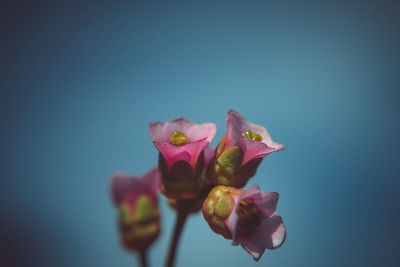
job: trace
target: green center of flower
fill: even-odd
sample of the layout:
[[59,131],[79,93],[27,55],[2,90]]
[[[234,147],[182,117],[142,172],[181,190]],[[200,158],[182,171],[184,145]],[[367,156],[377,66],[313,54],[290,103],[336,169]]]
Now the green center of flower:
[[238,209],[238,215],[239,219],[238,226],[238,231],[245,233],[254,231],[261,223],[261,217],[257,209],[257,205],[255,203],[248,199],[244,199],[240,201]]
[[250,139],[257,141],[262,141],[262,137],[259,134],[255,133],[254,133],[250,130],[246,130],[243,134],[244,137]]
[[184,145],[189,142],[189,140],[183,132],[176,131],[170,136],[170,140],[171,144],[175,145],[176,146],[180,146]]

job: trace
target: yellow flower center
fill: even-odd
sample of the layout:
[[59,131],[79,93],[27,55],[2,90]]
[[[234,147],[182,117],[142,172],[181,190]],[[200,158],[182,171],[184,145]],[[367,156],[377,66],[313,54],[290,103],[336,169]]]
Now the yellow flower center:
[[262,137],[259,134],[255,133],[254,133],[250,130],[246,130],[243,134],[244,137],[250,139],[257,141],[262,141]]
[[180,146],[184,145],[189,142],[189,140],[183,132],[176,131],[170,136],[170,140],[171,144],[175,145],[176,146]]

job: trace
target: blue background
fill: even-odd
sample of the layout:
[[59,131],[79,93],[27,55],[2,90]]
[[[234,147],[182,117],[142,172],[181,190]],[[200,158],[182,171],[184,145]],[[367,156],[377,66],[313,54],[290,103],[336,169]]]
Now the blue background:
[[[133,266],[137,260],[119,245],[115,210],[110,201],[108,183],[113,173],[123,171],[138,175],[145,172],[157,163],[157,153],[151,142],[147,127],[149,122],[164,121],[183,116],[197,123],[214,122],[219,126],[214,147],[225,131],[225,115],[231,107],[242,113],[249,121],[266,126],[276,141],[286,145],[286,150],[266,158],[249,184],[259,184],[263,190],[280,192],[278,211],[283,217],[288,233],[286,242],[280,249],[266,252],[258,264],[245,251],[212,232],[200,214],[191,217],[186,226],[176,266],[398,266],[399,256],[399,115],[400,5],[392,1],[360,2],[249,1],[141,3],[137,2],[95,1],[91,3],[20,1],[1,1],[0,6],[0,168],[0,266]],[[175,216],[162,198],[163,234],[150,251],[152,266],[162,266]]]

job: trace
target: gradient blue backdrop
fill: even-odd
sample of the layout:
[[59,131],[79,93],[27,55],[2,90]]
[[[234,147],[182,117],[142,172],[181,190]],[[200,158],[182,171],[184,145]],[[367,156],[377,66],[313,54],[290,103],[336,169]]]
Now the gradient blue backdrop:
[[[281,192],[278,211],[283,217],[288,233],[286,243],[278,250],[266,252],[258,264],[245,252],[211,231],[201,215],[192,216],[186,226],[176,266],[398,266],[399,258],[399,110],[400,11],[398,3],[390,1],[360,2],[249,1],[149,3],[107,1],[79,2],[0,1],[0,8],[0,180],[0,266],[134,266],[137,260],[119,246],[115,211],[109,199],[108,182],[114,172],[123,171],[140,175],[156,164],[157,154],[146,129],[149,122],[166,120],[182,116],[198,123],[212,121],[218,124],[218,133],[212,144],[216,145],[225,130],[225,113],[233,107],[251,121],[266,126],[275,140],[286,145],[287,150],[272,155],[265,160],[249,184],[259,184],[264,190]],[[162,197],[163,235],[150,251],[152,266],[162,266],[174,219],[173,214]]]

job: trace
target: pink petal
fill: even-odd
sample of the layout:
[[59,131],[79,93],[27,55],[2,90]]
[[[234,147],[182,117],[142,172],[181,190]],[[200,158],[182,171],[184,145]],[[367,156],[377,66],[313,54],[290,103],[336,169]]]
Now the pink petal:
[[274,150],[270,153],[283,150],[285,147],[281,144],[277,143],[273,141],[272,140],[270,135],[266,128],[257,124],[247,123],[244,130],[243,128],[243,132],[244,131],[247,129],[251,130],[253,133],[257,133],[258,134],[262,137],[262,141],[261,142],[265,144],[271,149],[273,149]]
[[237,145],[237,143],[240,139],[244,138],[242,135],[242,127],[246,122],[245,118],[240,114],[237,112],[233,110],[229,110],[228,114],[226,116],[226,142],[225,146],[228,147],[232,146]]
[[[163,131],[163,135],[166,140],[166,141],[163,142],[170,142],[169,139],[171,135],[175,132],[183,132],[186,136],[188,131],[191,127],[195,126],[195,124],[184,118],[179,118],[166,122],[168,123],[165,123]],[[191,141],[193,141],[189,139],[191,138],[188,139]]]
[[215,149],[210,146],[207,146],[204,150],[205,166],[206,169],[207,167],[212,160],[214,159],[215,155]]
[[194,169],[200,154],[208,145],[209,143],[208,139],[206,137],[202,139],[194,142],[191,142],[185,145],[181,146],[181,149],[189,153],[191,158],[188,161],[192,167]]
[[128,198],[130,203],[141,194],[147,194],[153,197],[153,199],[156,199],[157,187],[157,181],[159,173],[157,168],[153,168],[142,176],[141,177],[137,177],[125,174],[121,172],[115,174],[111,180],[110,184],[111,190],[111,194],[115,204],[119,205]]
[[233,245],[237,245],[238,243],[237,236],[237,232],[236,230],[238,222],[238,218],[237,211],[239,204],[242,199],[247,198],[260,193],[260,189],[257,185],[253,185],[243,192],[239,197],[235,199],[235,205],[233,209],[233,210],[229,216],[226,221],[226,224],[232,235]]
[[146,189],[146,190],[151,196],[155,198],[158,190],[158,184],[159,172],[158,168],[153,168],[142,176],[140,180]]
[[280,195],[276,192],[259,192],[261,193],[257,195],[252,197],[253,200],[255,204],[256,204],[259,211],[262,215],[264,217],[269,217],[275,210],[278,202],[279,196]]
[[255,244],[250,240],[246,239],[248,238],[244,238],[240,240],[240,242],[241,246],[252,256],[255,261],[258,261],[261,257],[265,250],[265,248],[261,246],[259,246]]
[[252,196],[260,193],[261,192],[259,186],[257,185],[253,185],[251,186],[243,192],[238,200],[239,202],[243,199],[247,198],[251,198]]
[[281,216],[274,212],[271,216],[263,219],[259,227],[254,232],[250,233],[245,236],[241,236],[239,241],[242,245],[244,240],[247,245],[251,244],[252,247],[265,248],[272,249],[277,248],[282,245],[286,237],[286,230],[283,223]]
[[154,122],[149,124],[149,129],[150,135],[153,141],[156,142],[169,142],[169,136],[164,136],[164,126],[162,123],[158,122]]
[[184,118],[179,118],[167,122],[167,123],[163,124],[159,122],[154,122],[149,124],[149,131],[153,141],[156,142],[165,142],[169,143],[170,142],[170,138],[173,133],[177,131],[185,133],[193,126],[196,125]]
[[159,142],[154,142],[154,144],[163,156],[166,162],[168,169],[175,163],[175,162],[183,160],[182,161],[190,162],[191,158],[191,154],[187,151],[182,148],[185,146],[175,146],[171,144],[167,143]]
[[132,191],[144,191],[145,189],[144,187],[139,181],[136,177],[125,174],[121,172],[115,174],[111,180],[110,184],[111,190],[111,194],[115,204],[118,205],[122,202],[127,194]]
[[[241,166],[243,166],[250,160],[259,158],[263,158],[272,153],[284,149],[284,146],[272,141],[271,137],[267,130],[263,127],[259,125],[248,123],[244,117],[239,113],[231,109],[228,113],[226,118],[227,122],[227,130],[226,147],[228,147],[236,145],[240,146],[244,153],[244,158]],[[262,137],[262,141],[257,141],[246,138],[242,135],[246,130],[250,130],[254,133],[258,134]]]
[[184,132],[191,142],[192,142],[203,139],[206,137],[208,142],[210,143],[214,137],[216,133],[216,124],[212,123],[202,123],[204,124],[195,125],[195,124],[186,131]]
[[246,138],[241,138],[238,143],[244,154],[243,160],[241,166],[243,166],[251,160],[259,158],[263,158],[276,151],[278,151],[276,149],[269,147],[264,143]]

